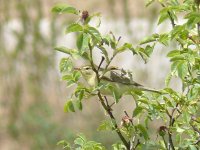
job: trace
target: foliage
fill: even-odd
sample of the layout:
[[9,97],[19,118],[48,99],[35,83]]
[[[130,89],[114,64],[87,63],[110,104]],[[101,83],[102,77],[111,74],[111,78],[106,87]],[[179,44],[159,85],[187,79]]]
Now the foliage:
[[80,150],[86,150],[90,149],[99,150],[105,150],[105,149],[101,144],[94,141],[88,141],[84,135],[80,134],[74,141],[74,143],[71,147],[70,143],[69,143],[64,140],[60,141],[56,144],[61,145],[62,145],[63,149],[69,150],[73,149]]
[[[52,10],[58,13],[72,13],[79,18],[78,22],[70,24],[66,29],[66,34],[74,32],[78,34],[76,43],[77,47],[72,49],[64,47],[58,47],[54,49],[68,54],[68,58],[63,58],[60,63],[60,70],[63,75],[63,80],[67,81],[67,85],[76,85],[74,92],[66,103],[64,108],[66,112],[73,112],[83,109],[82,102],[89,97],[97,96],[101,104],[110,118],[110,121],[106,120],[100,125],[99,130],[108,130],[116,132],[119,137],[121,142],[113,145],[113,149],[165,149],[169,150],[182,149],[187,149],[196,150],[200,148],[200,119],[198,115],[200,108],[200,54],[200,20],[199,1],[187,0],[183,1],[173,0],[162,1],[164,0],[151,0],[147,2],[147,7],[154,2],[158,2],[162,7],[159,15],[158,25],[162,24],[164,21],[169,20],[172,26],[171,30],[165,33],[156,33],[149,37],[147,37],[136,46],[129,43],[120,43],[121,37],[117,37],[111,32],[105,35],[101,34],[98,29],[99,23],[93,27],[90,22],[95,17],[100,17],[99,14],[90,14],[86,11],[80,11],[80,15],[76,9],[70,6],[64,5],[55,6]],[[141,89],[134,89],[121,95],[116,87],[109,84],[102,83],[102,76],[111,71],[115,68],[119,71],[121,75],[120,79],[132,81],[131,73],[126,70],[111,66],[110,65],[115,56],[126,51],[130,51],[133,55],[142,58],[146,64],[156,45],[161,44],[166,47],[173,42],[177,43],[176,49],[171,49],[167,56],[170,60],[171,64],[171,69],[165,81],[166,87],[158,92],[146,92]],[[132,95],[136,107],[134,108],[131,116],[125,112],[124,116],[121,120],[121,126],[117,121],[113,113],[113,105],[117,105],[121,98],[125,94]],[[80,69],[74,69],[75,60],[83,58],[91,67],[95,75],[97,83],[95,86],[88,86],[81,83],[79,79],[83,76]],[[162,124],[155,133],[159,136],[156,140],[151,136],[149,129],[149,124],[157,120],[161,120]],[[182,91],[177,91],[170,87],[171,78],[180,79],[182,84]],[[94,62],[93,53],[96,49],[101,52],[100,58],[102,58],[100,63]],[[114,103],[110,104],[107,100],[107,96],[102,90],[111,91]],[[76,145],[78,140],[85,144],[85,140],[80,135],[75,141]],[[179,19],[182,14],[185,20],[180,23]],[[93,149],[92,146],[100,144],[94,142],[89,149]],[[64,142],[65,148],[70,146]],[[72,11],[64,11],[62,10],[74,10]],[[80,147],[84,145],[79,143]]]

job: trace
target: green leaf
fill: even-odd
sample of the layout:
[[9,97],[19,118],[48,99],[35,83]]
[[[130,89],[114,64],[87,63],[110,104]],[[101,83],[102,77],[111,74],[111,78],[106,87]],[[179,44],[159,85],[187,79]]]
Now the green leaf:
[[175,61],[173,62],[183,61],[187,59],[182,55],[177,56],[179,55],[173,57],[169,60],[172,62]]
[[188,19],[187,24],[188,28],[191,29],[195,27],[198,22],[199,24],[200,20],[200,16],[199,12],[192,12],[188,13],[185,17],[185,19]]
[[68,73],[63,75],[62,80],[64,80],[69,81],[67,83],[68,87],[76,83],[77,83],[77,82],[79,79],[81,75],[79,71],[73,71],[73,73],[69,73],[68,71]]
[[69,143],[64,140],[60,140],[62,141],[57,142],[57,145],[60,145],[64,148],[62,149],[70,150],[71,148],[70,143]]
[[64,108],[64,112],[75,112],[74,106],[72,100],[69,100],[65,103]]
[[115,90],[114,90],[112,91],[115,102],[116,103],[118,103],[121,97],[121,95],[119,94],[120,93]]
[[150,55],[152,54],[155,44],[151,45],[153,46],[149,45],[148,45],[144,48],[140,47],[136,47],[135,52],[136,53],[140,55],[145,62],[146,63]]
[[177,67],[178,72],[178,76],[182,79],[185,79],[183,78],[187,75],[188,71],[187,63],[183,61],[179,62],[179,63]]
[[123,46],[122,46],[118,48],[117,47],[117,52],[122,52],[128,49],[132,49],[133,48],[132,44],[128,43],[124,43]]
[[84,96],[85,90],[81,90],[79,93],[79,96],[78,97],[80,102],[82,100]]
[[171,71],[167,76],[165,80],[165,84],[167,88],[168,87],[172,77]]
[[73,71],[73,75],[72,73],[73,77],[73,81],[76,82],[78,81],[81,76],[81,73],[78,71]]
[[184,129],[183,129],[177,126],[176,129],[177,132],[180,133],[184,132],[186,130]]
[[147,37],[140,42],[140,46],[141,45],[149,43],[154,42],[159,38],[159,34],[153,34],[152,36],[148,37]]
[[167,57],[172,57],[181,55],[180,54],[180,50],[174,50],[170,51],[167,55]]
[[168,45],[168,41],[171,40],[169,38],[169,34],[161,34],[158,40],[160,43],[166,46]]
[[189,145],[190,150],[198,150],[198,148],[194,145]]
[[177,92],[170,88],[167,88],[163,89],[163,92],[165,92],[171,95],[172,96],[174,96],[179,97]]
[[147,7],[152,4],[155,0],[148,0],[145,5]]
[[75,139],[74,143],[77,145],[83,146],[85,143],[86,142],[83,138],[79,137]]
[[114,150],[126,150],[127,149],[126,146],[119,142],[117,143],[116,143],[112,145],[113,149]]
[[78,49],[82,51],[84,51],[88,49],[89,48],[88,44],[89,42],[89,38],[87,34],[83,33],[82,33],[78,36],[76,44]]
[[149,58],[152,53],[155,45],[155,44],[152,45],[154,46],[147,45],[145,48],[145,53]]
[[114,86],[110,86],[108,87],[109,89],[112,93],[113,97],[115,101],[115,103],[118,103],[122,95],[120,94],[119,93],[116,88],[112,87]]
[[69,55],[73,57],[76,57],[78,55],[78,51],[75,49],[70,49],[66,47],[62,46],[60,47],[55,47],[54,49],[58,51],[62,52]]
[[141,133],[145,140],[148,140],[149,138],[149,136],[147,130],[143,125],[139,124],[135,127],[137,127],[137,129],[139,129]]
[[185,31],[185,26],[183,25],[176,25],[171,32],[171,39],[177,38],[181,36],[179,35],[182,35],[183,31]]
[[72,70],[73,66],[72,62],[70,58],[62,58],[59,65],[60,71],[61,73],[66,72],[68,72]]
[[88,26],[84,29],[92,36],[93,40],[95,40],[95,42],[100,42],[101,40],[101,35],[99,31],[95,28],[90,26]]
[[77,109],[78,107],[78,110],[82,110],[83,109],[82,102],[81,100],[77,100],[76,102],[75,100],[75,105]]
[[106,62],[109,62],[108,52],[107,52],[106,48],[105,48],[102,46],[97,47],[100,49],[106,60]]
[[135,108],[133,112],[133,117],[135,117],[139,114],[141,113],[144,108],[139,106]]
[[55,5],[52,9],[52,12],[57,13],[67,13],[76,14],[77,15],[78,14],[78,10],[77,10],[73,7],[69,6],[65,4],[59,4]]
[[159,25],[163,22],[169,18],[169,16],[166,10],[164,9],[160,12],[160,16],[158,21],[158,25]]
[[77,23],[74,23],[70,24],[67,28],[65,32],[67,34],[68,33],[75,32],[79,32],[83,31],[83,27],[79,24]]
[[105,120],[100,124],[99,128],[98,126],[98,131],[109,131],[113,130],[113,126],[111,121]]

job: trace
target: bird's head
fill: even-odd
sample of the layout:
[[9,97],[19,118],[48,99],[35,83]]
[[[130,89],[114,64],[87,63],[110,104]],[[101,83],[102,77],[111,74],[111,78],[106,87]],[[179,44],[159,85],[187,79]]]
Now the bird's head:
[[74,68],[75,70],[79,70],[84,78],[85,78],[86,81],[89,81],[96,78],[96,75],[91,66],[84,66],[80,68]]

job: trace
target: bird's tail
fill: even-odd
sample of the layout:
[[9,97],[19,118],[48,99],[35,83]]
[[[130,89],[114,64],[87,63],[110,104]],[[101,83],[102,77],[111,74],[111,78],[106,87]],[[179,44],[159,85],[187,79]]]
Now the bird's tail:
[[142,91],[154,92],[155,93],[161,94],[161,92],[157,90],[149,88],[141,87],[138,88]]

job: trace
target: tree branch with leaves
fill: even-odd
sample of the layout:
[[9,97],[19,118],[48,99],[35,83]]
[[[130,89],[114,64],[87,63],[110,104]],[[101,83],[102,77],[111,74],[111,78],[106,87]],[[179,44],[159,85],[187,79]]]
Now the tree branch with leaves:
[[[110,118],[110,122],[105,122],[100,125],[101,129],[108,129],[116,132],[121,142],[113,144],[114,149],[140,150],[144,148],[149,149],[165,149],[169,150],[182,149],[199,149],[199,136],[200,124],[197,123],[200,118],[198,114],[200,110],[199,98],[200,92],[200,45],[199,26],[200,22],[199,5],[199,1],[195,0],[187,0],[183,1],[175,0],[169,0],[165,1],[157,0],[148,0],[146,7],[157,1],[162,7],[159,15],[158,24],[162,24],[167,20],[171,21],[172,29],[164,33],[157,33],[145,38],[136,46],[130,43],[120,43],[121,36],[117,38],[112,32],[105,35],[101,34],[98,28],[101,24],[100,13],[91,14],[87,11],[80,11],[73,7],[64,4],[53,7],[52,11],[59,14],[73,14],[78,18],[76,22],[68,25],[66,29],[66,34],[73,33],[77,33],[76,42],[76,48],[69,48],[62,46],[55,49],[68,55],[67,57],[61,59],[60,64],[60,70],[63,75],[62,79],[66,81],[69,86],[73,85],[76,87],[70,98],[66,103],[64,107],[65,112],[74,112],[83,109],[82,102],[90,97],[98,97],[100,104],[106,112]],[[133,80],[131,72],[117,66],[111,66],[112,61],[121,53],[129,50],[135,56],[140,57],[146,64],[157,44],[167,48],[172,41],[177,43],[176,48],[169,51],[167,57],[170,61],[171,69],[166,78],[165,83],[165,87],[161,90],[157,90],[143,86]],[[136,105],[133,109],[132,117],[124,110],[125,115],[121,120],[121,126],[117,121],[113,113],[113,105],[117,105],[124,95],[131,95]],[[155,132],[159,137],[155,140],[151,135],[149,130],[150,124],[156,122],[158,119],[162,121]],[[182,91],[180,92],[169,86],[172,78],[181,80],[182,86]],[[83,138],[82,142],[76,142],[75,146],[86,150],[89,142]],[[76,59],[85,59],[86,65],[74,68]],[[96,62],[93,53],[97,50],[101,51],[100,62]],[[106,149],[99,143],[93,142],[89,146],[91,148]],[[95,16],[99,21],[93,27],[90,22]],[[184,19],[183,23],[179,23],[179,16],[184,14]],[[70,144],[63,141],[59,143],[68,147],[69,148]],[[85,78],[87,85],[80,82],[80,78]],[[107,100],[108,95],[111,99]]]

